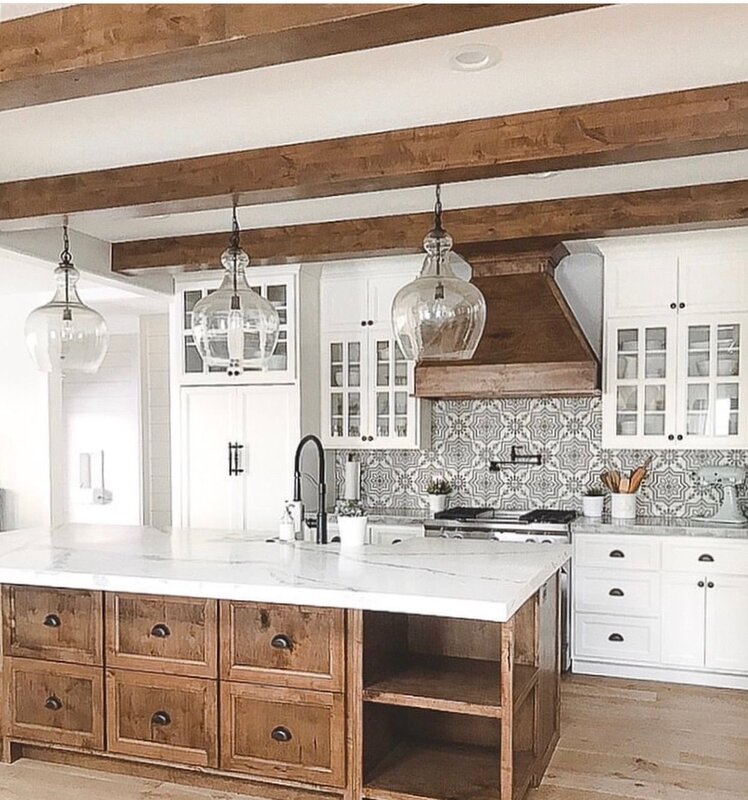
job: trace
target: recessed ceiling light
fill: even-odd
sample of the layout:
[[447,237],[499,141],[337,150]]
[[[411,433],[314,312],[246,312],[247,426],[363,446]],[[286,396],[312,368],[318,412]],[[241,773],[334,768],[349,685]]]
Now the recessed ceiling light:
[[464,45],[454,52],[450,60],[451,69],[458,71],[470,72],[483,70],[489,68],[498,62],[500,55],[498,50],[494,47],[488,45],[478,44],[472,44],[468,45]]

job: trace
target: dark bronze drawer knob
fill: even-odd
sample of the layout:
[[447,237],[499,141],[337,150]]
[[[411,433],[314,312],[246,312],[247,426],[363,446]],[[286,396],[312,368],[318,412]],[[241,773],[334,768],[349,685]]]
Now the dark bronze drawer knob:
[[167,711],[156,711],[151,718],[151,725],[166,726],[171,723],[171,718]]
[[714,559],[712,555],[708,554],[703,554],[699,556],[698,561],[701,562],[714,562]]
[[621,550],[615,549],[614,550],[610,552],[609,557],[614,558],[623,558],[625,557],[624,553]]
[[43,625],[50,628],[59,628],[61,625],[61,621],[59,617],[55,614],[48,614],[43,621]]
[[271,734],[271,738],[276,741],[282,743],[286,743],[292,741],[292,735],[290,731],[286,727],[282,726],[277,726],[272,730]]
[[171,632],[168,626],[164,624],[157,624],[152,628],[151,633],[152,637],[164,639],[170,636]]
[[608,638],[609,641],[614,642],[622,642],[624,641],[624,637],[620,634],[616,633],[612,633]]
[[61,700],[56,696],[52,695],[46,699],[44,705],[46,709],[53,711],[58,711],[63,708],[63,704]]
[[292,650],[293,646],[292,640],[284,634],[276,634],[271,640],[271,646],[276,649],[283,650]]
[[624,591],[619,588],[613,588],[609,591],[609,595],[615,597],[623,597],[624,595]]

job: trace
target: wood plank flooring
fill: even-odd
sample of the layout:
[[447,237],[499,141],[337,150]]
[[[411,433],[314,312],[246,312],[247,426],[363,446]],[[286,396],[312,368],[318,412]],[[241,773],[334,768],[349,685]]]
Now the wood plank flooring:
[[[526,800],[748,800],[748,692],[721,690],[665,684],[574,676],[563,682],[562,737],[541,788],[530,792]],[[178,786],[157,781],[22,760],[10,766],[0,765],[0,800],[247,800],[247,796]]]

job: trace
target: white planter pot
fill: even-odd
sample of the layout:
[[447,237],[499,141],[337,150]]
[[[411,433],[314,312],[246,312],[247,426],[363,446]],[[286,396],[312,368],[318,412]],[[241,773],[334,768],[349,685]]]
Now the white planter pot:
[[338,516],[337,520],[341,549],[348,548],[362,547],[366,541],[368,522],[368,517],[352,517]]
[[611,517],[615,519],[636,519],[636,511],[637,493],[628,494],[624,493],[611,493]]
[[445,510],[447,499],[447,494],[429,494],[427,497],[430,511],[432,515]]
[[583,512],[584,516],[590,518],[598,518],[603,516],[604,495],[598,496],[582,496]]

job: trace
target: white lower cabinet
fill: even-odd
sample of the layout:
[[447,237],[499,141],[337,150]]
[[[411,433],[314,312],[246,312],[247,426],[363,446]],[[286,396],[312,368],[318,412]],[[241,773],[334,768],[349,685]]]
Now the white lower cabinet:
[[574,541],[573,574],[574,640],[574,670],[583,673],[670,680],[748,688],[748,539],[736,539],[575,534]]
[[180,511],[179,524],[184,527],[277,532],[284,500],[291,498],[294,450],[300,435],[298,391],[295,386],[272,386],[214,387],[186,387],[181,390],[181,420],[177,463],[181,465],[181,475],[177,484],[179,495],[174,507]]
[[705,581],[692,574],[664,573],[662,580],[662,660],[664,664],[676,667],[691,667],[700,668],[704,666],[705,627],[704,623],[705,605]]

